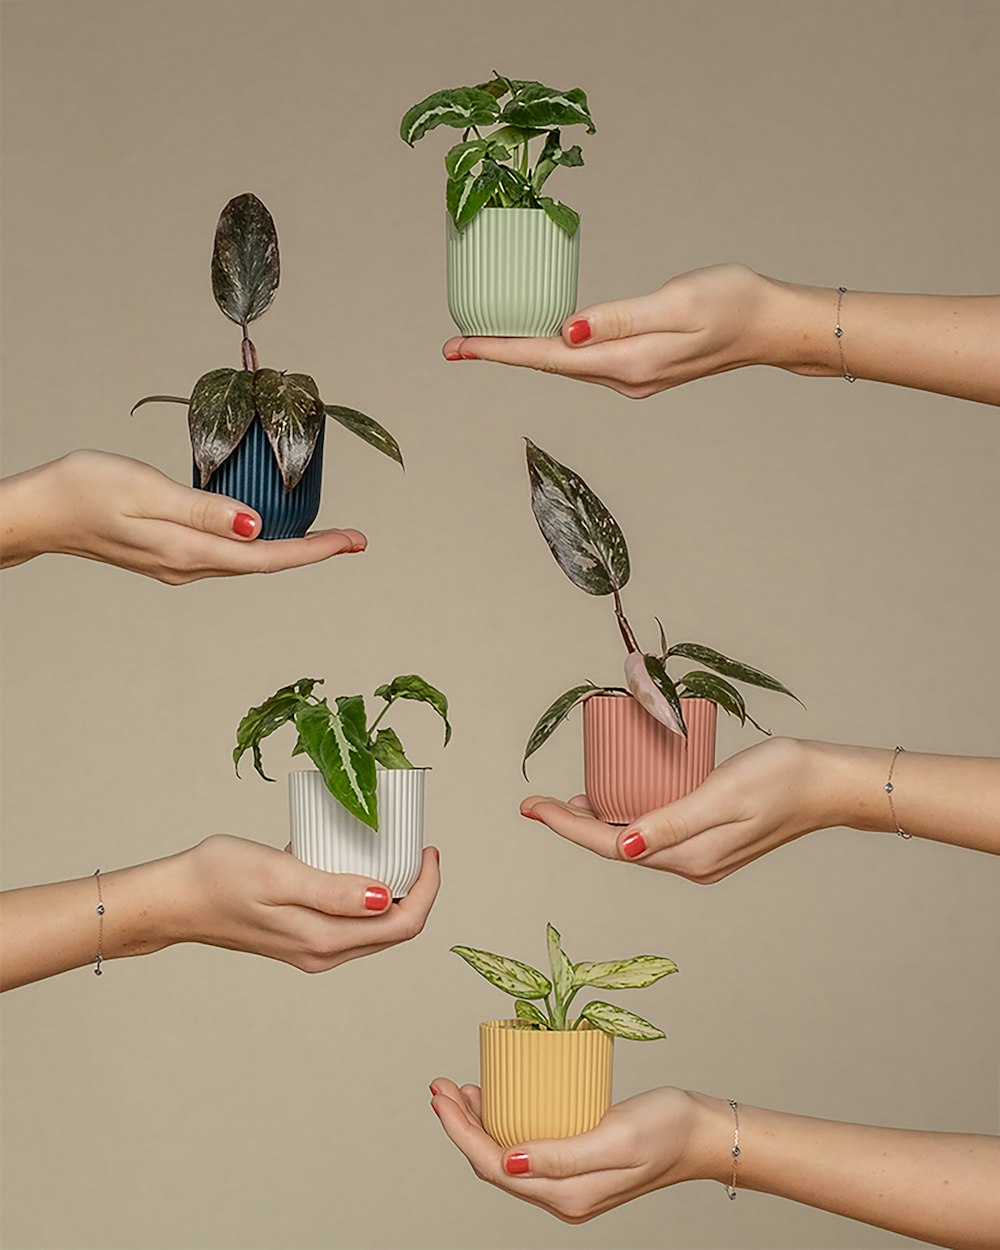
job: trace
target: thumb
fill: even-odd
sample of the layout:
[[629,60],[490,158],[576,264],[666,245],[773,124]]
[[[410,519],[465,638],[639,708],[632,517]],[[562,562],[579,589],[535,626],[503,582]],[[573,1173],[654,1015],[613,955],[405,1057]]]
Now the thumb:
[[617,1168],[624,1165],[616,1159],[614,1138],[599,1125],[595,1130],[573,1137],[564,1139],[539,1140],[518,1145],[503,1154],[502,1170],[509,1176],[561,1179]]
[[719,811],[718,807],[704,791],[704,787],[700,787],[687,795],[666,806],[649,812],[632,822],[618,835],[617,844],[620,856],[627,861],[638,862],[653,854],[679,846],[696,835],[729,821],[730,817]]
[[178,494],[166,502],[168,515],[164,518],[200,531],[245,541],[255,539],[260,535],[262,527],[261,517],[254,509],[230,497],[205,490],[184,487],[176,484]]
[[576,313],[562,327],[562,338],[570,347],[578,347],[650,333],[665,331],[673,328],[665,315],[662,292],[658,291],[647,295],[593,305]]

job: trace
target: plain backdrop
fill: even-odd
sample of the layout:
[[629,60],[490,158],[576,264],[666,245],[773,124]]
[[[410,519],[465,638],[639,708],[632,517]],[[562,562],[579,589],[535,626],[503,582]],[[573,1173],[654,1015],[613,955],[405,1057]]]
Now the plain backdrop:
[[[411,151],[397,137],[401,113],[431,91],[501,73],[587,89],[599,132],[583,141],[586,167],[558,172],[550,186],[583,214],[581,303],[651,290],[676,271],[733,258],[792,281],[868,289],[985,293],[997,290],[1000,6],[990,0],[639,0],[615,4],[241,0],[26,0],[3,4],[3,470],[9,474],[83,446],[131,454],[186,482],[191,463],[182,408],[128,410],[145,393],[185,393],[203,371],[238,361],[238,333],[213,304],[208,268],[216,216],[231,196],[253,189],[275,214],[282,250],[282,287],[255,336],[263,364],[313,373],[325,398],[371,412],[400,438],[407,473],[331,426],[320,523],[362,527],[369,552],[285,575],[172,588],[86,561],[49,556],[3,575],[3,885],[71,878],[171,853],[220,830],[284,845],[288,741],[268,744],[277,785],[234,777],[229,754],[238,716],[276,687],[305,674],[326,677],[332,693],[368,692],[398,672],[420,672],[450,695],[456,736],[443,752],[437,721],[419,706],[400,708],[395,724],[429,774],[428,836],[441,847],[444,890],[420,941],[315,978],[266,960],[193,945],[16,990],[3,1001],[3,1245],[11,1250],[391,1250],[891,1247],[913,1242],[780,1200],[699,1183],[650,1196],[582,1227],[569,1227],[476,1181],[427,1108],[430,1078],[477,1079],[477,1025],[504,1002],[447,951],[457,941],[539,961],[550,919],[577,960],[655,951],[675,958],[682,972],[631,1002],[668,1029],[665,1043],[618,1046],[616,1097],[668,1082],[806,1114],[925,1129],[998,1131],[1000,863],[967,851],[839,830],[813,835],[711,888],[599,860],[518,817],[520,750],[538,714],[557,693],[580,680],[615,681],[622,655],[609,606],[572,588],[554,564],[529,513],[522,435],[579,469],[611,507],[628,535],[634,570],[625,605],[647,644],[660,614],[672,638],[700,640],[779,675],[807,706],[760,693],[754,714],[777,733],[953,753],[999,754],[996,409],[908,390],[744,369],[633,404],[606,390],[494,366],[445,363],[443,161],[449,135],[436,131]],[[580,727],[575,716],[533,760],[531,789],[567,796],[581,788]],[[721,729],[720,759],[757,738],[730,721]]]

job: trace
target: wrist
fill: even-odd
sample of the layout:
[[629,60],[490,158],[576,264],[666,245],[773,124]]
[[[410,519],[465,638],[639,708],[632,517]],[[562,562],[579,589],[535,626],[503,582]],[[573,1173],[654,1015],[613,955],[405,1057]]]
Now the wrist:
[[762,318],[767,346],[767,359],[759,361],[804,376],[836,377],[841,374],[837,341],[834,332],[836,323],[837,294],[834,289],[800,285],[764,277],[765,293],[762,299]]
[[183,882],[185,873],[184,858],[187,852],[101,875],[106,907],[105,924],[105,956],[109,958],[128,957],[153,953],[185,939],[183,910],[179,904],[185,894]]
[[50,508],[51,481],[57,462],[51,462],[5,479],[0,486],[0,533],[2,537],[2,552],[0,556],[0,568],[12,567],[26,562],[52,549],[46,523]]
[[821,819],[815,828],[846,827],[864,831],[888,831],[890,826],[890,810],[885,786],[893,754],[891,750],[818,742],[802,743],[809,752],[811,788],[816,800],[816,810]]
[[710,1180],[729,1185],[732,1178],[734,1131],[735,1121],[733,1111],[728,1101],[688,1090],[688,1096],[695,1106],[695,1121],[690,1137],[690,1147],[687,1153],[684,1180]]

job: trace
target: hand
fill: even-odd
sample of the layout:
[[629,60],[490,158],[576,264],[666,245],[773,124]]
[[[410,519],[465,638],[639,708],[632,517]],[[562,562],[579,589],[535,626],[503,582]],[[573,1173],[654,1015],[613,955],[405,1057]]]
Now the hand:
[[432,1082],[432,1105],[450,1139],[468,1159],[477,1177],[572,1224],[579,1224],[650,1191],[709,1174],[708,1161],[716,1154],[720,1164],[725,1160],[727,1123],[712,1099],[666,1087],[633,1097],[611,1107],[595,1130],[572,1138],[525,1143],[505,1151],[486,1133],[481,1120],[481,1092],[475,1084],[459,1087],[444,1077]]
[[110,564],[178,586],[201,578],[276,571],[313,563],[339,554],[365,550],[366,536],[354,529],[319,531],[301,539],[256,542],[262,522],[256,511],[231,498],[182,486],[141,461],[95,451],[76,451],[63,458],[5,480],[3,484],[3,567],[18,564],[45,552],[70,554]]

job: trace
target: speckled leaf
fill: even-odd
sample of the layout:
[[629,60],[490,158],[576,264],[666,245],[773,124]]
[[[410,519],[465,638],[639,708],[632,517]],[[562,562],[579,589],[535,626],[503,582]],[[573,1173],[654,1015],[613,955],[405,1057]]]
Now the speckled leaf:
[[668,958],[651,955],[641,955],[630,959],[602,962],[584,962],[573,965],[573,984],[575,989],[585,986],[614,990],[647,988],[662,978],[678,971],[676,963]]
[[537,523],[559,565],[574,584],[592,595],[607,595],[626,586],[630,575],[629,554],[623,533],[611,513],[580,476],[526,439],[526,453],[531,492],[531,504]]
[[315,686],[322,683],[322,679],[302,678],[291,685],[281,688],[260,705],[249,709],[239,723],[233,757],[237,776],[240,759],[247,750],[252,750],[255,770],[266,780],[272,781],[263,771],[260,749],[261,741],[294,717],[296,710],[305,704]]
[[255,195],[248,193],[234,198],[224,208],[217,225],[211,270],[213,291],[217,304],[228,318],[244,327],[261,316],[271,303],[279,283],[280,274],[278,241],[273,219],[265,206]]
[[390,683],[383,684],[374,691],[375,697],[380,697],[391,703],[400,698],[428,703],[442,719],[445,727],[444,742],[445,747],[450,740],[452,731],[448,718],[448,701],[445,695],[416,674],[408,674],[395,677]]
[[681,680],[692,696],[708,699],[722,707],[724,711],[740,720],[741,724],[745,722],[747,717],[745,701],[739,691],[728,682],[716,675],[698,670],[687,673]]
[[515,94],[505,105],[499,118],[505,124],[531,128],[545,128],[584,123],[588,133],[593,134],[596,130],[590,113],[586,95],[582,89],[578,88],[562,91],[531,81],[514,81]]
[[385,768],[394,770],[403,769],[412,769],[413,765],[406,756],[400,740],[394,730],[390,728],[384,728],[377,731],[375,740],[371,748],[377,762]]
[[785,694],[801,703],[795,695],[781,683],[766,673],[729,658],[710,648],[695,643],[679,643],[669,648],[668,656],[680,656],[694,661],[727,677],[758,687]]
[[522,771],[527,781],[526,765],[527,759],[541,746],[581,699],[600,688],[589,682],[575,687],[561,695],[548,707],[533,729],[526,746],[522,761]]
[[212,475],[242,440],[255,415],[254,375],[248,371],[225,368],[211,371],[202,376],[194,386],[189,404],[188,421],[194,459],[199,469],[202,487],[206,486]]
[[295,723],[306,752],[323,775],[328,790],[343,806],[365,824],[374,829],[378,828],[375,760],[371,752],[352,741],[353,734],[340,715],[323,702],[299,708],[295,715]]
[[458,945],[449,949],[461,957],[477,972],[498,989],[516,998],[535,1000],[544,998],[551,992],[552,986],[549,980],[534,968],[519,961],[493,953]]
[[130,411],[131,416],[141,407],[150,403],[155,403],[168,402],[189,405],[190,401],[190,397],[183,397],[167,395],[155,395],[145,397],[137,402]]
[[527,1024],[543,1030],[548,1030],[550,1026],[542,1012],[532,1003],[523,999],[518,999],[515,1003],[515,1013],[518,1019]]
[[395,438],[375,420],[356,410],[338,405],[322,405],[326,415],[335,420],[370,445],[397,462],[405,468],[401,451]]
[[400,137],[411,146],[430,130],[443,124],[462,129],[495,123],[499,114],[499,106],[492,92],[476,87],[459,87],[436,92],[408,110],[401,121]]
[[286,491],[291,490],[301,479],[313,455],[324,412],[316,384],[307,374],[281,373],[273,369],[259,369],[254,376],[254,395],[257,413],[274,452]]
[[687,733],[680,701],[676,688],[658,657],[631,652],[625,662],[626,683],[630,692],[648,714],[675,733],[687,739]]
[[546,929],[547,946],[555,994],[556,1010],[559,1014],[556,1018],[557,1025],[564,1022],[561,1018],[561,1014],[565,1009],[565,1005],[573,990],[573,965],[561,947],[561,934],[548,922]]
[[648,1021],[632,1012],[605,1002],[595,1001],[587,1004],[580,1013],[581,1017],[600,1030],[613,1036],[635,1041],[656,1040],[665,1037],[664,1032]]

